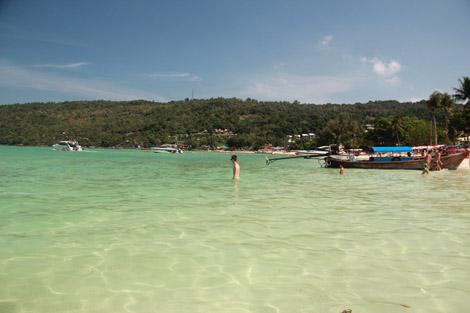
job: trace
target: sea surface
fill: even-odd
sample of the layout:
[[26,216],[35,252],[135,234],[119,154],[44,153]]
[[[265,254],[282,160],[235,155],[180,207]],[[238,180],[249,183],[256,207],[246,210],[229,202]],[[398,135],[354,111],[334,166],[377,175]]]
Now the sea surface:
[[316,160],[294,159],[265,164],[265,154],[239,154],[240,181],[231,181],[232,165],[229,154],[186,152],[182,155],[158,154],[134,150],[91,149],[80,152],[58,152],[46,147],[22,147],[0,146],[0,313],[114,313],[118,312],[259,313],[339,313],[350,309],[352,313],[439,312],[468,312],[470,292],[470,169],[467,162],[457,170],[446,170],[422,176],[420,171],[346,169],[343,177],[338,170],[322,168]]

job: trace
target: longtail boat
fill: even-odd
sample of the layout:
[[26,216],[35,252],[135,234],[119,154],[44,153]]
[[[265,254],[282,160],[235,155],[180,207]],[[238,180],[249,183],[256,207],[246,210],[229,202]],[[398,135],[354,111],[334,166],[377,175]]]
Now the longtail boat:
[[[379,169],[403,169],[422,170],[426,159],[423,157],[415,157],[411,156],[412,149],[409,147],[372,147],[374,153],[392,153],[392,156],[385,157],[375,156],[370,156],[368,160],[356,160],[352,158],[348,160],[331,155],[325,159],[325,165],[328,167],[338,168],[342,166],[345,168]],[[448,154],[443,153],[440,158],[442,163],[441,168],[444,169],[454,169],[458,167],[464,159],[467,154],[464,152]],[[431,164],[429,166],[430,170],[436,170],[436,156],[434,155]],[[395,155],[398,153],[408,153],[408,155],[402,156]]]

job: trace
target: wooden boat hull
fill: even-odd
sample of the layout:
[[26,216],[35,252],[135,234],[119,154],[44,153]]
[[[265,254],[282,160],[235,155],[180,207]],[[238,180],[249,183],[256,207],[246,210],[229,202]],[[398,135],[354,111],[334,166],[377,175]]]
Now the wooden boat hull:
[[[334,157],[329,158],[325,159],[326,164],[328,167],[339,168],[341,165],[345,168],[352,168],[375,169],[404,169],[423,170],[424,158],[416,158],[412,160],[402,161],[354,161],[344,160],[338,159]],[[441,160],[444,164],[440,168],[457,168],[465,158],[465,152],[460,153],[445,155],[441,156]],[[434,171],[435,167],[434,160],[433,161],[433,166],[429,168]]]

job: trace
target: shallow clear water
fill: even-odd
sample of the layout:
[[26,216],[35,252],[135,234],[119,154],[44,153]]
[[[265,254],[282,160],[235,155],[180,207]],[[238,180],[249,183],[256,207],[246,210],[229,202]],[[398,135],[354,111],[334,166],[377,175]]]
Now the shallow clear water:
[[239,154],[241,181],[231,181],[232,167],[229,155],[187,152],[182,155],[168,155],[126,150],[88,150],[81,152],[56,152],[49,148],[0,146],[0,312],[43,312],[47,313],[90,312],[341,312],[349,308],[354,312],[465,312],[470,294],[470,171],[468,167],[422,175],[420,171],[346,170],[344,176],[340,176],[337,169],[323,169],[316,161],[300,159],[275,162],[266,167],[263,155]]

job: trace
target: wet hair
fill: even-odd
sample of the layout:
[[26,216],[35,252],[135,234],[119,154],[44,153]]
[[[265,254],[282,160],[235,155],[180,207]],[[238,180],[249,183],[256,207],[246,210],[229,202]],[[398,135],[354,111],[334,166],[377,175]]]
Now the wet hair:
[[232,155],[231,158],[231,160],[233,160],[237,161],[237,155]]

